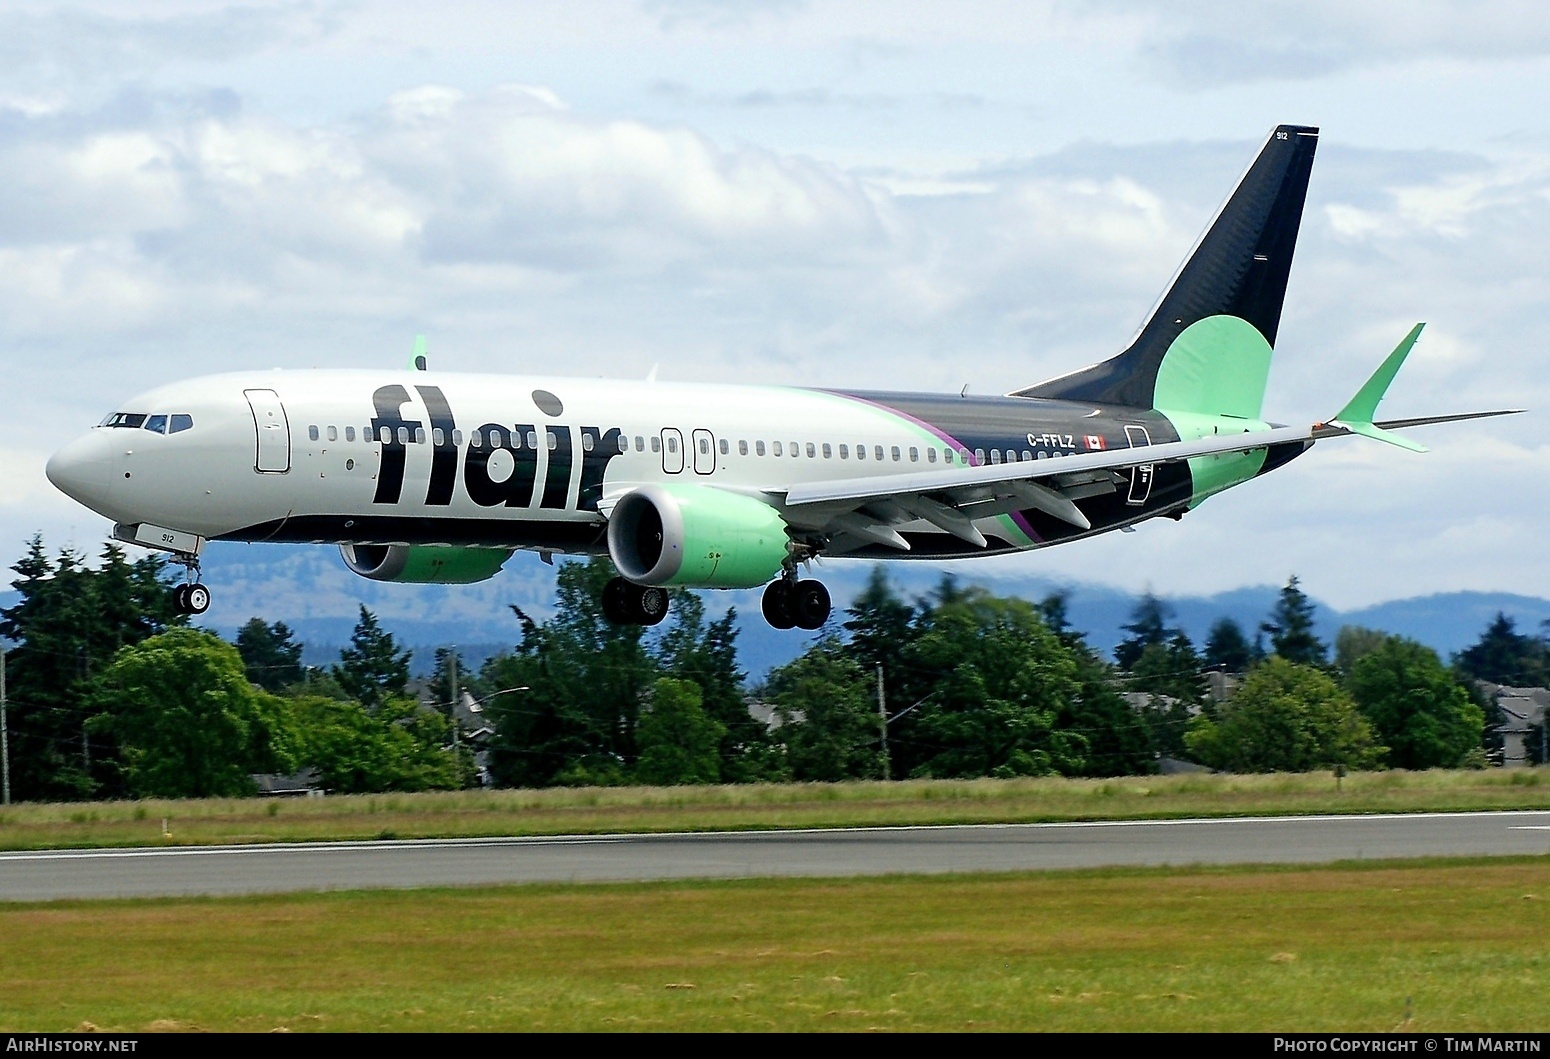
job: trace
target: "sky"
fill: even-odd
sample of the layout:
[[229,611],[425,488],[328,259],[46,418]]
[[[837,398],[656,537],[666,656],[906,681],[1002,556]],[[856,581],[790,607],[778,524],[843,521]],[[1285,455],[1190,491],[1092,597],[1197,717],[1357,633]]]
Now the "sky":
[[979,565],[986,571],[1197,595],[1300,576],[1307,590],[1341,608],[1461,588],[1550,596],[1541,410],[1550,406],[1550,5],[1412,0],[1397,19],[1391,3],[1335,2],[805,2],[801,0],[599,0],[560,2],[27,3],[0,2],[0,554],[15,557],[30,534],[95,550],[106,522],[52,490],[42,472],[48,454],[136,393],[197,373],[254,368],[400,367],[421,332],[437,369],[645,378],[853,387],[1006,392],[1099,360],[1122,348],[1273,124],[1315,124],[1323,130],[1267,396],[1267,417],[1301,423],[1331,416],[1415,321],[1429,326],[1381,411],[1394,417],[1525,406],[1528,416],[1416,431],[1426,456],[1354,439],[1325,444],[1275,474],[1213,499],[1183,520]]

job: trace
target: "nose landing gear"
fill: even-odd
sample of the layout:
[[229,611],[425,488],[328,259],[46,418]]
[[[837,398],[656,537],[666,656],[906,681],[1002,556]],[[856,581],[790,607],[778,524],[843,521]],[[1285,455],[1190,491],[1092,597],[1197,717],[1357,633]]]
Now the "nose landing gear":
[[200,566],[197,556],[176,553],[172,561],[185,567],[188,582],[175,586],[173,593],[174,606],[180,613],[188,615],[200,615],[207,611],[211,603],[211,594],[208,588],[198,581]]
[[814,580],[799,581],[784,577],[769,584],[762,598],[761,609],[766,621],[774,628],[783,630],[797,627],[807,630],[817,630],[828,620],[832,609],[830,593],[821,582]]
[[661,587],[636,585],[620,577],[615,577],[606,584],[602,596],[602,605],[605,618],[614,625],[630,625],[655,626],[666,618],[669,608],[669,596]]

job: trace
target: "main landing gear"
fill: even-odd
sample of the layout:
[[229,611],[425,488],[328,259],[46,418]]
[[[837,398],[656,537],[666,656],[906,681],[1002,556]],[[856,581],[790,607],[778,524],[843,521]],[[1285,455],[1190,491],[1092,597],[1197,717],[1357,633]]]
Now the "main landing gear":
[[831,601],[829,592],[821,582],[814,580],[796,580],[794,576],[779,579],[769,584],[764,592],[761,608],[766,621],[774,628],[783,630],[797,627],[807,630],[817,630],[828,620],[831,612]]
[[638,585],[616,576],[606,584],[602,596],[602,605],[605,618],[614,625],[630,625],[653,626],[663,621],[669,611],[669,598],[666,590],[659,587]]
[[187,615],[200,615],[207,611],[211,603],[211,594],[208,588],[198,581],[200,570],[198,557],[179,553],[175,555],[172,561],[184,566],[188,581],[175,587],[173,591],[173,603],[178,612]]

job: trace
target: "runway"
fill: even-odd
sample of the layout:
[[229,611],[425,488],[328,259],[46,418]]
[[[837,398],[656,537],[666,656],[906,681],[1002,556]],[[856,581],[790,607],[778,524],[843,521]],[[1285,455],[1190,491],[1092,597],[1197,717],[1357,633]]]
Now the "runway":
[[980,872],[1131,866],[1254,863],[1312,863],[1346,860],[1550,853],[1550,811],[1208,819],[709,833],[315,843],[0,853],[0,900],[174,896],[546,882],[758,877],[833,877],[911,873]]

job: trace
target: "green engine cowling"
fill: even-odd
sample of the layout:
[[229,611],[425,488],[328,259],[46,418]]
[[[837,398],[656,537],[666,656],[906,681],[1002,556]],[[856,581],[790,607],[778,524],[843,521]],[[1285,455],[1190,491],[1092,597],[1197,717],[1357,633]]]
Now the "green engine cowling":
[[788,554],[789,539],[783,519],[773,508],[757,499],[711,487],[685,483],[643,485],[620,498],[610,513],[607,536],[610,555],[617,569],[628,580],[642,585],[717,588],[748,588],[763,585],[778,575]]
[[483,581],[497,574],[514,552],[509,549],[497,549],[423,545],[341,545],[340,550],[347,567],[354,573],[373,580],[398,583],[467,584]]

